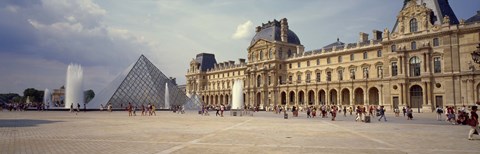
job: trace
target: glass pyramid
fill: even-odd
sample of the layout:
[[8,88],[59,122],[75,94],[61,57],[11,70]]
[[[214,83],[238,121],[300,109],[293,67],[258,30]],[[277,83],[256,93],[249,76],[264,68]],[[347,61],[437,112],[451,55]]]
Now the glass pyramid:
[[[157,109],[171,108],[178,105],[181,106],[188,103],[188,109],[199,109],[201,103],[196,99],[192,99],[187,96],[184,91],[180,90],[178,87],[144,56],[142,55],[139,59],[122,73],[108,86],[93,99],[88,105],[89,108],[99,108],[101,105],[106,106],[110,103],[115,108],[125,108],[130,103],[139,107],[142,105],[154,104]],[[170,103],[165,103],[165,97],[168,95]],[[168,94],[166,92],[168,86]]]

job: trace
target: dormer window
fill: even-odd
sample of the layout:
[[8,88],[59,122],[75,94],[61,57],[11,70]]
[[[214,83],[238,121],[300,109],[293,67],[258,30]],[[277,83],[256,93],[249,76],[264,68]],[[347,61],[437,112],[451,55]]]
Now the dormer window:
[[411,33],[416,32],[418,31],[418,29],[417,20],[414,18],[410,20],[410,32],[413,32]]

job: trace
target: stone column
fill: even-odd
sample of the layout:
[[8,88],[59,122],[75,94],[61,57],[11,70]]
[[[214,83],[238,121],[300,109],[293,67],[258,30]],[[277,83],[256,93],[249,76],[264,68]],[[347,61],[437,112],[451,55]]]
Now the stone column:
[[354,91],[352,88],[350,91],[349,89],[350,99],[350,106],[353,106],[354,104],[354,99],[355,101],[354,96]]
[[326,102],[325,103],[326,105],[331,104],[330,97],[330,91],[328,88],[326,89],[325,100]]
[[400,99],[399,97],[401,105],[406,106],[407,105],[405,101],[404,94],[405,96],[404,89],[404,84],[402,83],[400,83]]
[[365,87],[364,94],[364,104],[366,105],[370,105],[370,102],[368,102],[368,91],[367,87]]
[[399,56],[398,67],[399,67],[398,72],[399,70],[399,74],[403,74],[403,56]]

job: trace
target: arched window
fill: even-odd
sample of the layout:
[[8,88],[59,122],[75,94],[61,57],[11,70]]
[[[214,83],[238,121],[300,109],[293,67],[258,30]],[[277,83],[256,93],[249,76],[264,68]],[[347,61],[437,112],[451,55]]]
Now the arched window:
[[261,87],[261,77],[259,74],[257,77],[257,87]]
[[416,42],[414,41],[412,42],[411,43],[411,48],[412,50],[416,50],[417,49]]
[[410,64],[410,76],[414,77],[419,76],[420,76],[420,66],[421,68],[420,63],[421,63],[419,58],[416,56],[415,56],[411,58],[409,62]]
[[417,20],[414,18],[410,20],[410,32],[417,32],[418,31]]
[[259,60],[263,60],[263,51],[260,50],[259,55],[260,59],[259,57]]
[[433,46],[435,47],[439,46],[439,38],[434,38],[433,41]]
[[267,58],[272,59],[273,55],[273,52],[271,48],[269,51],[269,57]]
[[396,45],[395,44],[391,46],[391,51],[394,52],[396,51]]
[[378,50],[377,53],[377,57],[382,57],[382,50]]
[[440,57],[435,57],[434,60],[434,73],[441,73],[441,62]]

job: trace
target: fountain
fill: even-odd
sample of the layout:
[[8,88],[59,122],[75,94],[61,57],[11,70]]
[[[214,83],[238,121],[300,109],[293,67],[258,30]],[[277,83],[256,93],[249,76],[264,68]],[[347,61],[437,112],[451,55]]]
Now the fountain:
[[239,114],[241,116],[242,114],[241,110],[242,111],[244,107],[243,106],[244,102],[243,97],[243,81],[241,80],[235,80],[232,90],[232,102],[231,111],[231,115],[235,116]]
[[50,93],[49,89],[45,89],[44,94],[44,102],[43,100],[44,104],[44,105],[48,105],[49,107],[53,104],[49,104],[51,103],[51,91]]
[[165,107],[163,108],[168,109],[170,108],[169,91],[168,84],[168,83],[166,83],[165,86]]
[[65,108],[70,108],[72,104],[75,109],[79,103],[81,103],[80,104],[84,102],[83,81],[83,71],[81,66],[79,65],[74,64],[70,64],[67,69],[66,83],[65,94]]

